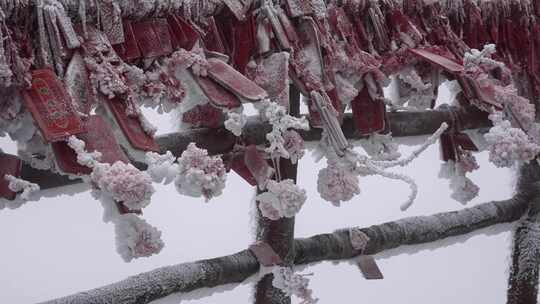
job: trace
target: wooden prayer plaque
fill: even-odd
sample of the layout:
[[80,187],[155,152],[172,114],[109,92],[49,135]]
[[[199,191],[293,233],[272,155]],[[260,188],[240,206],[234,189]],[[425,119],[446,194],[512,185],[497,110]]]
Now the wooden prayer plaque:
[[364,277],[368,280],[379,280],[384,278],[383,275],[380,270],[373,257],[368,255],[362,255],[358,257],[358,265]]
[[62,140],[70,136],[86,132],[79,117],[75,111],[71,99],[62,82],[58,79],[53,71],[49,69],[41,69],[32,71],[32,84],[31,88],[23,92],[25,105],[33,117],[43,136],[46,141],[51,142]]

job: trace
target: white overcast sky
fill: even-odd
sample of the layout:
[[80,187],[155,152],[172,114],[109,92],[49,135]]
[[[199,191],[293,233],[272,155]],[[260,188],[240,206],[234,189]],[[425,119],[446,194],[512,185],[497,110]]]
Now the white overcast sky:
[[[232,172],[223,195],[205,204],[203,199],[195,199],[179,195],[172,186],[158,186],[151,205],[144,210],[144,218],[162,231],[166,246],[159,255],[125,264],[115,251],[113,226],[102,222],[102,207],[80,185],[62,189],[76,194],[54,196],[30,203],[16,210],[0,210],[0,303],[21,304],[38,302],[101,286],[158,267],[230,254],[246,248],[252,240],[251,226],[249,214],[254,190]],[[313,273],[310,286],[322,304],[331,303],[349,304],[366,303],[433,303],[444,304],[467,303],[504,303],[506,295],[511,225],[503,225],[469,238],[450,239],[441,246],[427,246],[383,253],[375,257],[386,279],[379,281],[365,281],[356,267],[349,263],[322,263],[303,269],[303,273]],[[464,207],[449,198],[448,181],[437,178],[440,163],[438,149],[436,144],[409,167],[400,171],[413,176],[420,186],[419,198],[407,212],[401,212],[399,207],[408,194],[408,188],[402,183],[371,177],[361,179],[361,195],[337,208],[321,199],[316,190],[317,172],[325,163],[315,163],[309,153],[300,161],[299,184],[308,191],[308,200],[296,219],[296,237],[304,237],[352,226],[366,226],[406,217],[459,209]],[[496,168],[488,162],[486,152],[478,155],[481,169],[470,176],[481,187],[480,196],[468,205],[509,198],[512,194],[514,175],[510,170]],[[160,304],[181,303],[205,304],[224,303],[248,303],[254,285],[245,284],[238,286],[228,286],[225,291],[201,298],[206,292],[172,296],[155,302]],[[14,145],[0,137],[0,147],[8,152],[14,152]],[[413,148],[401,145],[401,150],[405,155]]]

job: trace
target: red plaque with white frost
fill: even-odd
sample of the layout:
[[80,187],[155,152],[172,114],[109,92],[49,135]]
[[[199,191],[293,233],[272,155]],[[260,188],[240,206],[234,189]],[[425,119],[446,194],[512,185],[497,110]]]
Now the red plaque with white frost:
[[33,117],[42,134],[46,141],[51,142],[62,140],[70,136],[85,132],[83,125],[72,104],[72,101],[63,84],[56,76],[52,70],[46,69],[32,71],[32,85],[30,89],[23,92],[25,105]]
[[[102,155],[99,161],[103,163],[113,164],[117,161],[121,161],[129,164],[129,160],[117,142],[111,127],[104,119],[96,115],[92,115],[85,122],[88,132],[77,137],[85,143],[85,150],[90,153],[96,151],[100,152]],[[66,142],[56,142],[51,145],[55,154],[57,164],[63,172],[71,174],[90,174],[92,170],[88,167],[82,165],[77,162],[77,156],[74,150],[71,149]]]
[[111,99],[107,99],[106,102],[115,119],[123,133],[134,148],[139,150],[159,152],[159,147],[153,137],[146,133],[138,116],[134,115],[128,115],[126,101],[118,98]]

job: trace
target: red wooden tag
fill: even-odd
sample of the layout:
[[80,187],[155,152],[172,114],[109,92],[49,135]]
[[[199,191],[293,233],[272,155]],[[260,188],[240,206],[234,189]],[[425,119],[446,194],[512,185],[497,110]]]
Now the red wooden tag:
[[231,93],[220,85],[215,82],[207,77],[198,77],[197,81],[202,90],[208,98],[213,105],[218,108],[226,108],[230,109],[240,107],[241,103],[239,99],[235,95]]
[[248,183],[252,186],[256,186],[257,182],[248,168],[245,163],[245,159],[243,154],[239,155],[237,155],[232,159],[231,164],[231,169],[235,172],[241,177]]
[[250,59],[257,49],[256,34],[256,16],[252,13],[243,21],[238,20],[230,15],[230,13],[223,13],[216,17],[216,22],[224,40],[225,46],[228,50],[228,54],[231,59],[231,63],[237,71],[243,74]]
[[187,50],[191,50],[200,37],[199,33],[195,29],[190,23],[178,16],[173,15],[169,15],[167,18],[168,23],[171,29],[172,35],[174,35],[177,41],[178,41],[179,47],[183,48]]
[[[84,122],[88,132],[77,137],[86,143],[85,150],[91,152],[97,151],[103,153],[100,162],[105,163],[112,164],[117,161],[121,161],[129,164],[129,160],[117,142],[110,125],[102,118],[96,115],[92,115]],[[72,150],[66,141],[58,142],[52,144],[53,151],[55,155],[57,164],[63,172],[76,175],[81,174],[89,174],[93,171],[88,167],[81,165],[77,162],[77,156],[74,150]]]
[[16,193],[10,190],[8,186],[9,186],[9,182],[4,179],[5,175],[11,175],[15,177],[20,178],[22,169],[22,161],[17,157],[12,155],[6,154],[0,154],[0,198],[2,198],[10,200],[14,200],[16,197]]
[[258,151],[257,147],[255,145],[251,145],[245,148],[244,161],[246,166],[253,177],[256,181],[258,185],[265,185],[267,181],[273,173],[273,169],[269,166],[267,160],[263,157],[262,153]]
[[457,147],[456,144],[455,139],[452,134],[444,133],[440,136],[440,151],[442,160],[446,162],[451,160],[452,161],[456,161],[458,157]]
[[386,122],[386,108],[384,102],[381,100],[373,100],[370,95],[368,89],[364,88],[359,94],[351,103],[353,113],[353,117],[358,132],[362,135],[367,135],[385,130]]
[[260,264],[266,267],[274,266],[277,265],[281,265],[283,262],[280,256],[275,252],[271,246],[266,243],[262,242],[257,242],[257,243],[250,245],[249,249],[255,256]]
[[368,255],[362,255],[358,257],[358,265],[365,279],[370,280],[379,280],[384,278],[382,274],[373,257]]
[[150,151],[159,152],[159,147],[152,136],[148,135],[144,130],[138,117],[128,116],[126,111],[127,109],[126,101],[119,98],[114,98],[105,100],[116,121],[132,146],[136,149],[146,151]]
[[456,78],[463,91],[463,93],[469,103],[471,103],[478,107],[478,108],[487,112],[491,112],[491,108],[493,107],[499,110],[503,109],[502,105],[495,100],[494,93],[494,89],[487,87],[481,88],[476,81],[472,78],[464,75],[460,75]]
[[206,33],[203,40],[205,46],[208,51],[221,53],[224,54],[227,52],[220,33],[217,28],[215,20],[212,16],[207,19]]
[[137,44],[137,42],[131,21],[126,19],[123,21],[124,37],[124,42],[120,44],[113,45],[113,47],[116,52],[123,61],[130,62],[140,58],[142,55],[140,50]]
[[86,114],[89,114],[96,103],[96,98],[94,94],[87,69],[83,58],[79,52],[75,52],[68,66],[64,79],[64,83],[67,91],[72,99],[76,111]]
[[188,111],[182,114],[182,121],[189,124],[195,128],[199,127],[216,128],[220,127],[223,121],[223,112],[210,104],[203,105],[199,105]]
[[296,30],[288,16],[287,16],[283,10],[279,9],[277,12],[277,15],[289,41],[294,45],[298,44],[299,39],[298,34]]
[[464,66],[452,60],[442,56],[423,49],[408,49],[411,53],[422,59],[426,60],[429,62],[442,68],[448,72],[454,74],[458,74],[464,72]]
[[70,136],[85,132],[84,128],[79,117],[75,111],[70,97],[61,81],[59,81],[54,72],[48,69],[42,69],[32,71],[32,85],[30,89],[24,91],[24,102],[26,107],[32,115],[46,141],[50,142],[55,141],[62,140]]
[[173,49],[172,46],[172,42],[167,21],[166,19],[154,19],[148,21],[138,22],[133,24],[133,28],[137,43],[143,56],[147,58],[153,58],[165,55],[171,53]]
[[479,151],[478,147],[476,146],[470,137],[465,133],[461,133],[461,132],[454,135],[456,143],[464,150],[471,151]]
[[213,58],[208,58],[208,76],[213,79],[239,97],[254,102],[259,101],[267,97],[266,91],[261,88],[249,79],[221,60]]

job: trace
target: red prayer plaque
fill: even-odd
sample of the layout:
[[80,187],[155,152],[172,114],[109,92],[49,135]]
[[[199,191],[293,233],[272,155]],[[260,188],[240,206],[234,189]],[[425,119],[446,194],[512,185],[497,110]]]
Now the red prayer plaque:
[[112,99],[106,99],[106,102],[120,128],[130,143],[134,148],[139,150],[159,152],[159,147],[152,136],[148,135],[144,130],[138,117],[136,116],[128,116],[126,111],[127,109],[126,101],[118,98],[114,98]]
[[199,33],[195,29],[191,24],[180,17],[174,15],[170,15],[167,17],[167,21],[171,30],[172,35],[176,38],[176,40],[181,48],[183,48],[187,50],[191,50],[200,37]]
[[23,92],[25,105],[32,115],[42,134],[46,141],[51,142],[62,140],[70,136],[86,132],[79,117],[75,111],[71,99],[62,82],[58,79],[53,71],[48,69],[41,69],[32,71],[32,84],[31,88]]
[[411,53],[422,59],[426,60],[429,62],[442,68],[448,72],[454,74],[458,74],[464,72],[464,66],[450,59],[423,49],[408,49]]
[[114,49],[121,59],[127,62],[130,62],[140,58],[142,55],[140,50],[137,44],[137,42],[131,21],[126,19],[123,21],[124,39],[124,43],[112,45]]
[[140,50],[143,56],[147,58],[153,58],[165,55],[171,53],[173,50],[171,37],[166,19],[154,19],[148,21],[138,22],[133,24],[134,33]]
[[469,136],[465,133],[458,133],[454,135],[454,137],[456,142],[463,150],[472,151],[479,151],[478,147],[477,147]]
[[258,261],[262,266],[269,267],[282,264],[283,262],[280,256],[275,252],[271,246],[266,243],[262,242],[258,242],[249,246],[249,250],[254,254]]
[[234,94],[249,101],[259,101],[267,97],[266,91],[257,85],[232,67],[228,65],[224,62],[218,59],[212,58],[208,58],[208,75],[218,83],[228,89]]
[[[86,143],[85,150],[89,152],[97,151],[103,153],[100,162],[105,163],[112,164],[118,161],[129,163],[129,160],[117,142],[110,125],[100,116],[94,115],[88,118],[85,122],[88,132],[77,137]],[[55,155],[57,164],[63,172],[76,175],[81,174],[89,174],[93,171],[88,167],[81,165],[77,162],[77,156],[74,150],[72,150],[66,141],[58,142],[52,144],[53,151]]]
[[215,20],[212,16],[206,20],[208,24],[206,28],[207,29],[206,34],[203,39],[204,40],[204,44],[207,50],[211,52],[215,52],[225,54],[226,50],[220,33],[217,28]]
[[231,63],[240,73],[244,73],[247,65],[251,57],[256,51],[258,47],[256,40],[256,18],[254,14],[250,14],[244,21],[240,21],[233,17],[228,13],[223,13],[216,17],[217,27],[221,34],[225,39],[224,41],[227,52],[231,59]]
[[452,161],[456,161],[458,157],[457,149],[455,140],[453,136],[449,134],[445,133],[440,136],[440,151],[442,160],[446,162],[452,160]]
[[256,181],[258,185],[265,185],[267,181],[270,177],[273,169],[269,166],[267,160],[264,158],[262,153],[258,151],[256,145],[251,145],[245,148],[244,161],[246,166],[253,177]]
[[277,13],[278,18],[282,26],[289,41],[294,45],[299,41],[298,33],[297,32],[291,21],[288,16],[287,16],[283,10],[278,10]]
[[487,87],[480,88],[476,81],[472,78],[468,76],[461,76],[461,75],[457,77],[458,83],[459,83],[468,102],[473,104],[478,107],[478,108],[487,112],[490,112],[492,107],[496,108],[498,111],[503,109],[502,105],[495,100],[493,88]]
[[67,91],[72,99],[75,110],[85,114],[89,114],[96,103],[96,100],[86,67],[84,60],[80,53],[76,52],[72,57],[64,77],[64,83]]
[[231,109],[236,108],[241,106],[241,103],[237,96],[231,93],[220,85],[215,82],[211,79],[207,77],[198,77],[197,81],[202,90],[214,106],[220,108],[226,108]]
[[364,88],[359,94],[351,103],[353,113],[353,117],[357,131],[362,135],[367,135],[378,132],[381,132],[385,130],[386,122],[386,108],[384,102],[381,100],[373,100],[369,94],[368,88]]
[[221,126],[223,119],[223,114],[222,110],[218,109],[210,104],[206,104],[204,105],[199,105],[188,111],[182,114],[182,121],[189,124],[193,127],[198,127],[217,128]]
[[223,0],[222,2],[225,4],[238,20],[243,20],[246,18],[245,13],[246,13],[246,9],[244,8],[244,4],[239,0]]
[[22,161],[17,157],[12,155],[6,154],[0,154],[0,198],[2,198],[10,200],[14,200],[16,197],[16,193],[10,190],[8,186],[9,186],[9,182],[4,179],[5,175],[11,175],[15,177],[20,178],[22,169]]
[[383,275],[380,270],[373,257],[368,255],[362,255],[358,257],[358,265],[365,279],[370,280],[379,280],[384,278]]
[[248,168],[245,163],[244,155],[238,155],[233,158],[231,162],[231,169],[235,172],[241,177],[249,184],[252,186],[256,186],[257,182]]

